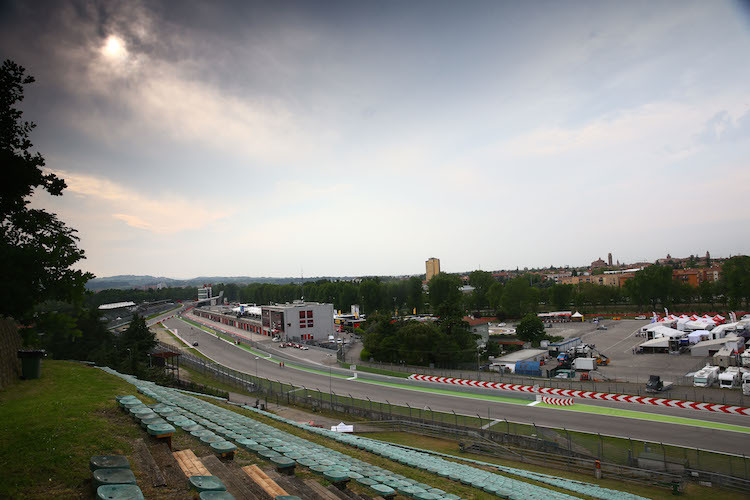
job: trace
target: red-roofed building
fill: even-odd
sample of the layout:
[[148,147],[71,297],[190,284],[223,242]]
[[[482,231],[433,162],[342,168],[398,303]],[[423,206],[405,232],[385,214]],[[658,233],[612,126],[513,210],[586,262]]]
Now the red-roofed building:
[[494,318],[475,318],[467,316],[462,319],[469,324],[471,332],[477,335],[481,335],[481,343],[486,343],[489,338],[489,326],[490,322],[494,321]]

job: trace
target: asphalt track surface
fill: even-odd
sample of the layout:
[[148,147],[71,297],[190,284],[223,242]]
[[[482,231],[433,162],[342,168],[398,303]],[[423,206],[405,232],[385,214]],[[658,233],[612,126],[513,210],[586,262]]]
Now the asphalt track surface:
[[[353,372],[324,366],[303,370],[288,366],[280,369],[278,361],[264,359],[215,336],[178,318],[163,321],[170,329],[178,329],[180,336],[192,343],[199,342],[198,350],[213,360],[231,368],[253,375],[327,393],[331,391],[336,394],[406,406],[450,413],[479,416],[484,419],[516,422],[637,439],[741,455],[746,452],[750,437],[746,432],[705,427],[703,421],[750,428],[750,419],[746,416],[608,402],[576,400],[577,411],[546,407],[546,405],[528,406],[534,396],[502,391],[461,389],[440,384],[422,383],[406,388],[404,379],[363,374],[356,380],[349,380]],[[641,418],[636,418],[587,412],[581,405],[591,405],[597,411],[606,411],[608,407],[638,412]],[[692,425],[670,421],[643,420],[653,413],[655,418],[676,417],[695,419]],[[266,351],[273,354],[276,349],[271,348]],[[178,311],[174,311],[164,316],[171,316]],[[498,424],[496,428],[502,430],[502,424]]]

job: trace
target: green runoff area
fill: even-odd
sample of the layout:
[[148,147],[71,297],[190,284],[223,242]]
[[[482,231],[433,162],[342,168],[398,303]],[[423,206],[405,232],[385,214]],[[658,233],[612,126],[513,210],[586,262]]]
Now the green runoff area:
[[[594,405],[579,404],[578,398],[573,406],[560,406],[537,403],[537,407],[554,409],[562,411],[575,411],[593,414],[597,414],[652,421],[665,422],[711,429],[727,430],[746,433],[750,433],[750,418],[747,426],[729,424],[692,418],[658,414],[622,408],[606,407]],[[477,399],[497,403],[529,405],[528,400],[510,396],[503,396],[487,394],[479,394],[447,389],[406,385],[401,383],[362,378],[358,378],[357,382],[396,388],[463,398]],[[344,374],[332,373],[303,366],[285,360],[277,359],[272,356],[268,360],[277,361],[284,361],[288,368],[293,368],[312,373],[327,375],[341,379],[350,379],[349,375]],[[231,341],[231,337],[217,332],[197,322],[184,318],[179,318],[184,321],[226,340]],[[253,349],[243,344],[237,346],[257,356],[264,357],[265,353]],[[383,375],[390,375],[390,373],[379,373]],[[357,368],[357,372],[364,371]]]
[[[536,407],[542,407],[551,408],[564,411],[578,411],[593,414],[609,415],[629,418],[663,422],[707,428],[733,431],[745,433],[750,433],[750,426],[736,425],[690,418],[668,415],[650,413],[618,408],[589,405],[575,404],[571,406],[559,406],[540,403]],[[750,425],[750,418],[748,418],[748,425]]]

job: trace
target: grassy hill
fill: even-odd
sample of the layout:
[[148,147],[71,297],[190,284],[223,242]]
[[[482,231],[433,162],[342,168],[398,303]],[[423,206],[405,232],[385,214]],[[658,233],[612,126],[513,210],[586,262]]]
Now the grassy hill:
[[19,382],[0,392],[0,468],[4,477],[0,484],[0,498],[79,498],[89,477],[88,462],[90,457],[104,452],[126,454],[132,453],[132,441],[143,433],[127,416],[118,409],[113,399],[114,395],[133,393],[133,387],[125,382],[98,370],[79,363],[44,360],[40,379]]

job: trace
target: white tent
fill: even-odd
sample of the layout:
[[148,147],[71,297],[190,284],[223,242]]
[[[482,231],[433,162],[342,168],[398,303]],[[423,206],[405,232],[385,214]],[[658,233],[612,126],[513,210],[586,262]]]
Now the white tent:
[[647,335],[651,338],[655,339],[656,338],[666,337],[668,339],[683,338],[686,332],[681,331],[658,324],[656,324],[652,327],[647,328]]
[[669,348],[669,338],[664,336],[660,337],[654,338],[646,341],[638,347],[648,349],[665,348]]
[[707,319],[701,318],[694,321],[689,321],[685,323],[685,328],[692,330],[701,330],[710,329],[716,326],[716,323],[711,319]]
[[703,340],[707,340],[712,338],[710,334],[707,330],[697,330],[688,334],[688,338],[689,344],[695,344]]

